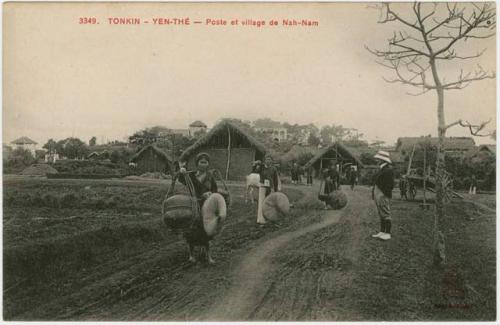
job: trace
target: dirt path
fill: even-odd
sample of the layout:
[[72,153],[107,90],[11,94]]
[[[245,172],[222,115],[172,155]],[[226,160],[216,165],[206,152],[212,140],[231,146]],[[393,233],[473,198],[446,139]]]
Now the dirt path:
[[[274,288],[276,279],[270,279],[270,275],[283,274],[279,268],[283,265],[273,262],[278,254],[285,250],[286,246],[304,240],[301,238],[308,234],[313,234],[322,229],[335,225],[345,217],[356,217],[346,222],[359,224],[360,218],[366,215],[368,191],[359,187],[355,192],[346,191],[350,205],[342,210],[338,211],[329,210],[324,212],[324,219],[320,222],[292,232],[288,232],[262,242],[247,253],[243,258],[233,273],[234,284],[217,304],[206,314],[200,316],[197,320],[246,320],[258,318],[259,310],[263,309],[266,302],[276,305],[276,301],[270,302],[268,298],[270,291]],[[351,261],[356,261],[360,244],[360,239],[356,232],[349,239],[349,243],[343,245],[345,249],[342,255],[349,256]],[[292,294],[296,288],[290,287],[290,293],[282,292],[285,300],[288,294]],[[292,312],[292,310],[280,310],[280,313],[285,314]],[[307,292],[299,298],[307,301]],[[318,282],[319,277],[310,282]],[[295,285],[300,286],[301,282]]]

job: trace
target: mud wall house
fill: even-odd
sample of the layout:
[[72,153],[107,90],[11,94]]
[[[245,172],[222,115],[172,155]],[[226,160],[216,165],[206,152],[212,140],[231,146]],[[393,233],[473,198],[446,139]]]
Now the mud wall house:
[[205,152],[209,154],[211,158],[210,167],[216,169],[221,173],[223,178],[230,180],[244,180],[246,175],[251,172],[251,165],[254,160],[262,160],[267,150],[267,148],[250,133],[252,132],[244,126],[232,121],[223,120],[216,125],[211,130],[183,152],[178,160],[186,162],[189,170],[195,170],[195,159],[197,154],[201,152]]
[[316,177],[320,177],[322,169],[329,167],[332,161],[339,165],[339,171],[341,174],[344,173],[345,166],[356,165],[359,171],[364,165],[359,158],[350,151],[348,147],[345,146],[339,142],[337,142],[332,144],[327,147],[320,149],[314,157],[306,164],[306,168],[312,166]]
[[161,149],[153,145],[148,145],[143,148],[132,157],[131,160],[132,163],[136,164],[136,170],[141,173],[152,172],[160,172],[166,174],[171,174],[173,171],[173,161],[170,155]]

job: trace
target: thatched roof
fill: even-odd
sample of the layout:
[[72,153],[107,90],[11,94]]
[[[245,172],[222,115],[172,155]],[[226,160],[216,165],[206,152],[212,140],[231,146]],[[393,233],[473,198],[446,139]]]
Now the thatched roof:
[[[414,145],[418,145],[427,141],[433,146],[437,145],[438,141],[438,137],[425,137],[404,137],[398,138],[396,148],[397,151],[411,151]],[[446,137],[444,143],[444,150],[461,150],[465,151],[475,148],[475,143],[472,137]]]
[[235,131],[247,139],[250,144],[257,150],[263,154],[269,151],[265,146],[252,135],[252,131],[246,126],[242,124],[235,121],[229,120],[223,120],[217,124],[206,134],[200,138],[192,145],[184,150],[182,154],[179,159],[181,161],[185,161],[199,148],[204,145],[208,143],[211,138],[219,132],[223,131],[227,127]]
[[307,168],[315,163],[320,159],[329,151],[333,149],[337,149],[340,154],[344,156],[348,157],[355,161],[359,166],[364,167],[363,163],[345,146],[339,142],[337,142],[333,144],[318,151],[317,154],[304,166]]
[[496,145],[494,144],[487,144],[479,146],[479,150],[482,151],[484,150],[487,151],[491,152],[492,154],[496,154]]
[[21,145],[28,144],[36,144],[38,143],[25,136],[23,136],[11,142],[11,144]]
[[143,148],[133,156],[130,160],[131,162],[135,162],[140,156],[150,148],[160,156],[162,157],[169,162],[173,162],[173,160],[170,155],[161,149],[152,144],[150,145],[148,145]]
[[313,156],[317,154],[320,149],[319,149],[315,146],[310,146],[294,145],[289,151],[283,154],[279,157],[281,161],[286,162],[288,162],[297,159],[302,155],[304,155],[309,154]]

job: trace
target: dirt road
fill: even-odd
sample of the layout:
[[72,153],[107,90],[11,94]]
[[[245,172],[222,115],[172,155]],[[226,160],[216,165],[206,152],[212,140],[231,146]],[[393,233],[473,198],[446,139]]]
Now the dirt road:
[[[421,210],[416,203],[393,199],[394,224],[392,240],[386,243],[369,236],[378,230],[378,218],[367,187],[357,187],[355,191],[345,188],[349,204],[339,211],[317,209],[316,188],[296,187],[285,189],[296,206],[291,217],[280,224],[260,227],[255,224],[255,206],[244,205],[242,188],[235,185],[233,212],[221,234],[212,242],[212,252],[218,264],[212,266],[202,262],[194,264],[187,262],[186,248],[182,238],[163,229],[152,209],[148,221],[132,222],[145,217],[128,213],[122,218],[112,210],[106,211],[116,223],[122,219],[127,222],[114,228],[102,228],[70,238],[78,250],[67,250],[66,260],[53,266],[43,275],[9,282],[11,286],[4,288],[4,318],[16,320],[208,320],[231,321],[241,320],[292,321],[475,319],[489,319],[495,315],[495,235],[494,231],[495,215],[481,214],[472,208],[463,209],[463,203],[451,207],[454,218],[449,218],[450,246],[457,240],[457,249],[449,249],[450,268],[439,272],[432,269],[432,212]],[[136,188],[142,201],[154,203],[160,195],[157,191]],[[63,215],[53,217],[50,224],[62,229],[56,219],[60,217],[62,225],[69,222]],[[481,259],[479,269],[467,262],[471,258]],[[84,266],[68,264],[70,260],[79,261],[86,260]],[[4,227],[14,225],[10,218],[4,218]],[[465,223],[470,223],[465,234],[463,230]],[[79,242],[90,243],[82,248]],[[476,236],[480,232],[480,246]],[[446,310],[440,306],[453,306]]]
[[[343,218],[343,222],[354,223],[367,216],[367,200],[359,197],[367,195],[366,191],[359,191],[353,192],[348,192],[350,205],[343,210],[339,211],[328,210],[323,213],[323,220],[306,227],[264,240],[243,256],[233,275],[233,285],[216,305],[206,314],[199,317],[199,319],[216,320],[249,320],[258,319],[267,320],[282,319],[288,315],[292,319],[301,319],[312,312],[309,302],[314,299],[322,285],[321,281],[326,273],[319,274],[303,269],[310,266],[314,252],[310,251],[308,257],[298,256],[306,251],[306,247],[311,247],[311,240],[319,230],[330,227],[332,235],[337,231],[333,228]],[[356,262],[360,236],[350,236],[350,243],[336,243],[341,246],[346,250],[340,254],[348,257],[352,264]],[[345,280],[342,272],[331,272],[329,281]],[[289,255],[292,248],[295,252],[294,256]],[[355,219],[348,219],[347,216],[355,216]],[[288,256],[290,260],[286,261],[284,256]],[[304,238],[305,235],[313,235],[308,237]],[[301,249],[301,252],[294,249]]]

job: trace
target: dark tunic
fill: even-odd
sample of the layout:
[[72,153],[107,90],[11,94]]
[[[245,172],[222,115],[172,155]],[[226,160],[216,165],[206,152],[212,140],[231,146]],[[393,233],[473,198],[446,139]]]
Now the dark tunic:
[[279,184],[278,178],[278,174],[277,170],[274,166],[266,167],[264,164],[260,173],[260,183],[264,185],[266,180],[269,181],[270,187],[267,188],[266,192],[266,196],[270,194],[272,190],[276,192],[278,191],[278,182]]
[[337,172],[335,168],[329,168],[327,172],[324,176],[325,177],[325,181],[324,194],[328,195],[329,194],[334,191],[338,189],[339,173]]
[[[193,185],[196,197],[198,201],[200,209],[203,205],[204,201],[207,200],[203,197],[203,193],[210,192],[214,193],[217,192],[217,184],[213,175],[211,172],[207,172],[202,178],[197,178],[197,171],[193,171],[186,174],[180,174],[178,179],[182,184],[186,185],[186,178],[184,177],[189,177]],[[184,232],[184,236],[189,243],[195,245],[207,245],[208,241],[212,239],[212,236],[208,236],[205,231],[203,226],[203,222],[201,218],[196,218],[193,223],[193,226],[188,230]]]
[[391,165],[390,164],[386,164],[385,166],[381,168],[379,172],[375,175],[374,181],[374,185],[378,187],[386,197],[391,198],[392,198],[392,191],[394,187],[394,171]]

